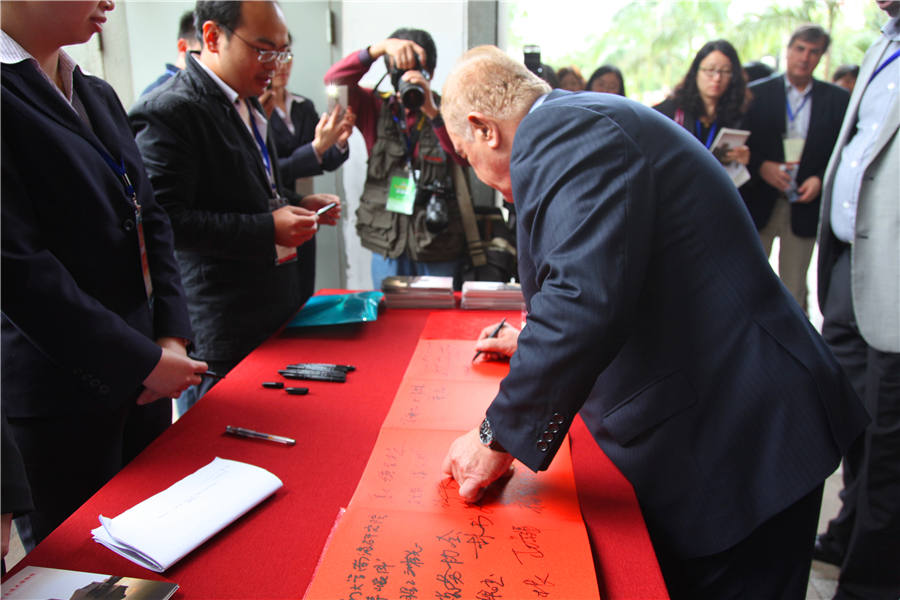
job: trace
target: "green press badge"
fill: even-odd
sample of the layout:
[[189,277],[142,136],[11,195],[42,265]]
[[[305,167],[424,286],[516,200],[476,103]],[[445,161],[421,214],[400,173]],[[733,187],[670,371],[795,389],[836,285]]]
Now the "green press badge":
[[416,184],[411,174],[407,177],[393,176],[391,180],[386,209],[389,211],[408,215],[412,215],[416,196]]

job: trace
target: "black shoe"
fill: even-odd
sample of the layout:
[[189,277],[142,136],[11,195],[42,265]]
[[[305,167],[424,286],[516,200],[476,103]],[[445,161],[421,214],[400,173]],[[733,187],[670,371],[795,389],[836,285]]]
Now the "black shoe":
[[840,567],[843,561],[843,553],[837,544],[830,540],[826,534],[818,534],[816,537],[812,555],[813,559]]

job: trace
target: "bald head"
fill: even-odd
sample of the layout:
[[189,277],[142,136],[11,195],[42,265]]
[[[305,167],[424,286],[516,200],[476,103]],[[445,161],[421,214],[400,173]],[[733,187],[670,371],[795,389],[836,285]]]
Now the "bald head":
[[478,46],[465,53],[456,64],[444,85],[442,92],[441,113],[449,132],[470,140],[472,133],[467,125],[469,113],[475,111],[499,120],[519,121],[528,111],[538,97],[550,91],[550,87],[542,80],[532,73],[521,63],[511,58],[495,46]]

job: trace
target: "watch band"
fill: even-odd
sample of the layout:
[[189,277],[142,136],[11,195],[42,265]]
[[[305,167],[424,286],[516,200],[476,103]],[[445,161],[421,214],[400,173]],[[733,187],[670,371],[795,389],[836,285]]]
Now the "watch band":
[[479,437],[482,444],[492,450],[500,452],[506,452],[505,448],[494,438],[493,430],[489,420],[486,416],[482,422],[479,429]]

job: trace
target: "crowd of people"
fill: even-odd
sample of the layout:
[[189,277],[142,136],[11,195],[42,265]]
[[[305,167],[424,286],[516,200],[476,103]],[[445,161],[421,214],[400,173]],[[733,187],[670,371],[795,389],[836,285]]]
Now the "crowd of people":
[[[12,517],[26,550],[34,547],[172,422],[172,403],[183,414],[256,346],[279,330],[314,292],[316,231],[341,219],[341,198],[312,192],[310,178],[343,165],[354,127],[363,135],[368,156],[365,186],[356,211],[358,235],[372,254],[373,285],[390,275],[458,275],[469,259],[467,168],[502,195],[517,213],[518,275],[528,308],[526,328],[488,326],[477,343],[485,359],[510,358],[510,371],[480,425],[452,444],[442,467],[472,503],[517,460],[535,471],[547,469],[575,416],[580,414],[603,450],[633,485],[671,598],[804,597],[812,557],[841,566],[837,598],[896,598],[900,592],[900,422],[900,138],[900,1],[878,1],[890,19],[858,68],[835,72],[835,85],[812,76],[831,41],[820,25],[799,26],[787,41],[784,74],[741,60],[733,44],[721,39],[705,43],[668,99],[651,108],[626,98],[623,73],[610,64],[596,69],[586,81],[577,67],[532,70],[491,45],[473,48],[457,61],[440,96],[430,88],[438,51],[428,31],[404,28],[347,55],[323,75],[345,97],[320,115],[310,99],[287,90],[295,42],[276,2],[200,1],[179,23],[176,60],[127,113],[106,81],[85,74],[61,47],[86,41],[102,29],[113,1],[27,3],[2,0],[2,499],[4,556]],[[816,536],[824,480],[844,461],[841,514]],[[821,334],[807,319],[806,274],[817,242]],[[393,90],[366,89],[359,80],[382,58]],[[717,150],[714,142],[723,130],[744,132],[745,142]],[[779,274],[772,272],[767,258],[776,237],[780,239]],[[747,180],[736,181],[722,165],[744,167]]]

